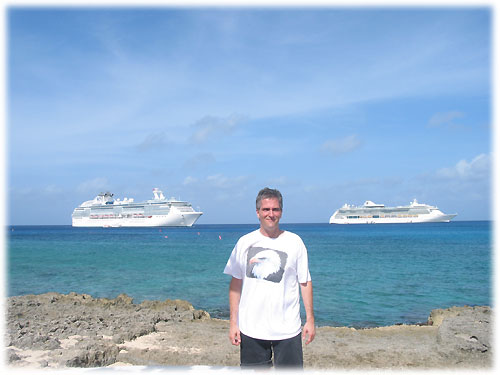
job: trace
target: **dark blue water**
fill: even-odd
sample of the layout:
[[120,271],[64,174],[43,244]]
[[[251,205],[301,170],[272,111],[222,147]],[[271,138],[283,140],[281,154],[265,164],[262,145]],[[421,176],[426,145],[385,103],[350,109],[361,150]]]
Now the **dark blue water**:
[[[316,321],[320,325],[338,325],[364,327],[424,322],[432,309],[454,306],[492,304],[492,233],[491,222],[484,221],[464,222],[457,221],[449,223],[363,225],[295,224],[281,224],[282,228],[299,234],[308,248],[311,275],[313,279]],[[214,317],[228,318],[227,296],[229,277],[222,272],[234,245],[241,235],[258,228],[256,225],[200,225],[190,228],[75,228],[68,226],[15,226],[7,228],[7,265],[8,295],[38,294],[53,291],[62,293],[77,292],[99,297],[113,298],[122,293],[128,294],[137,302],[147,299],[184,299],[190,301],[196,308],[208,310]]]

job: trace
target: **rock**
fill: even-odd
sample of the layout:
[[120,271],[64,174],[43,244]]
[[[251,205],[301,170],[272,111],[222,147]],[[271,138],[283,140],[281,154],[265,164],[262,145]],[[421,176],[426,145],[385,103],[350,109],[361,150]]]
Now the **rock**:
[[193,313],[193,319],[198,320],[210,319],[211,318],[209,313],[203,310],[195,310]]
[[165,321],[161,321],[155,324],[155,332],[163,332],[168,331],[169,327],[171,327],[171,323]]
[[[206,365],[211,366],[239,366],[239,348],[231,345],[228,339],[228,321],[213,319],[204,311],[195,309],[189,302],[177,300],[145,301],[136,305],[130,296],[122,294],[113,299],[95,298],[89,295],[73,293],[67,294],[48,293],[37,296],[33,295],[9,297],[7,301],[7,322],[6,327],[7,359],[13,367],[93,367],[108,366],[117,362],[137,365],[176,366]],[[345,327],[318,327],[316,339],[304,349],[305,367],[311,369],[373,369],[390,368],[397,369],[452,368],[459,369],[492,367],[492,310],[488,307],[473,307],[466,306],[433,310],[429,317],[429,326],[396,326],[357,330]]]
[[74,357],[66,361],[66,366],[71,367],[100,367],[107,366],[114,363],[119,352],[118,346],[114,345],[98,345],[96,346],[91,346],[78,352]]
[[[103,342],[103,336],[109,337],[105,347],[93,348],[80,348],[79,352],[65,359],[64,366],[97,366],[111,362],[116,358],[117,345],[154,332],[158,323],[173,321],[190,321],[209,317],[208,313],[194,308],[189,302],[180,300],[146,301],[140,304],[134,304],[133,299],[125,294],[121,294],[114,299],[98,298],[85,294],[70,293],[66,295],[51,292],[47,294],[18,296],[8,298],[7,324],[7,342],[9,347],[53,351],[61,349],[61,341],[77,335],[93,338],[99,338],[97,345]],[[19,361],[15,355],[11,355],[11,362]]]
[[21,360],[21,359],[15,351],[11,349],[8,349],[7,353],[7,357],[9,362],[15,362]]
[[491,349],[491,330],[490,323],[492,315],[490,307],[465,307],[460,309],[454,308],[453,313],[444,317],[439,327],[438,332],[437,340],[441,347],[440,351],[447,352],[459,350],[460,351],[485,353]]
[[127,335],[124,333],[119,333],[112,336],[112,341],[117,344],[121,344],[124,343],[127,338]]
[[453,317],[459,314],[463,309],[462,307],[458,307],[454,306],[449,308],[443,309],[436,309],[432,310],[428,319],[428,324],[430,325],[439,326],[445,318],[452,317]]

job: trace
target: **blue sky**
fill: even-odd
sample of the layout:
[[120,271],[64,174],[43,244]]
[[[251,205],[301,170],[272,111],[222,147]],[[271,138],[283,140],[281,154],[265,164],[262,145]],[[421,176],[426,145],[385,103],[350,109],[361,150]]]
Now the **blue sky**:
[[11,7],[7,8],[7,184],[7,224],[70,224],[73,207],[107,189],[119,197],[134,197],[136,201],[152,198],[151,188],[158,187],[167,195],[187,200],[204,212],[198,223],[257,223],[254,199],[259,189],[266,186],[280,189],[284,196],[283,222],[327,222],[331,214],[344,203],[361,204],[367,199],[388,205],[408,204],[413,198],[459,215],[456,220],[491,219],[492,112],[492,9],[488,7],[286,7],[260,8],[222,7]]

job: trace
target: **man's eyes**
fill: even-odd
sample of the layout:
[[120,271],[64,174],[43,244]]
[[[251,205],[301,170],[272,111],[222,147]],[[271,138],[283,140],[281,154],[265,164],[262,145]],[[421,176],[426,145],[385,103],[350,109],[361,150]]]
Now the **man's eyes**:
[[[273,208],[272,211],[275,212],[279,212],[282,210],[279,208]],[[262,208],[262,211],[268,212],[272,209],[268,208]]]

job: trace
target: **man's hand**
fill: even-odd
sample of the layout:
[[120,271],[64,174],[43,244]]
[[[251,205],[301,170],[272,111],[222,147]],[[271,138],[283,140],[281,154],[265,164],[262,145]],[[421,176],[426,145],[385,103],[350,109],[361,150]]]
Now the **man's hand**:
[[306,322],[303,328],[302,335],[302,339],[305,340],[306,340],[305,343],[306,345],[313,341],[315,336],[315,329],[314,322],[306,321]]
[[229,336],[229,337],[231,344],[236,346],[240,345],[241,341],[240,331],[238,327],[236,326],[230,325]]

